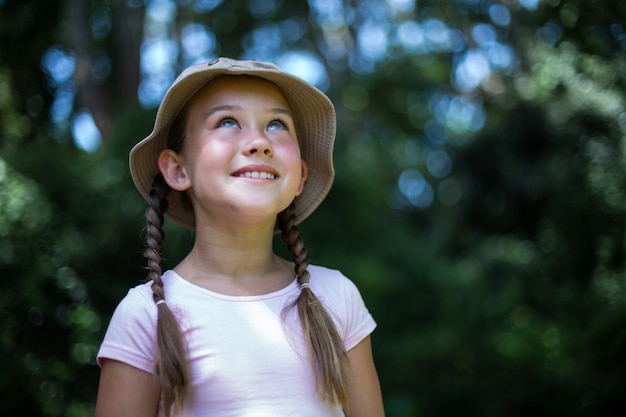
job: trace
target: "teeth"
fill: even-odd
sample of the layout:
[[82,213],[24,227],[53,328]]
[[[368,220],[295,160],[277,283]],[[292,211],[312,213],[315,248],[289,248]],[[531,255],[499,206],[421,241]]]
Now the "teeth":
[[275,175],[267,172],[260,172],[254,171],[252,172],[246,172],[239,175],[240,177],[253,178],[258,179],[256,178],[265,179],[274,179]]

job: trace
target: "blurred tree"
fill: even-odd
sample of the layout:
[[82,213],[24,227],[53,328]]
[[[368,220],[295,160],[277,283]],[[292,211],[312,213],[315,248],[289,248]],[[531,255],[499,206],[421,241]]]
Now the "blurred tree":
[[[583,0],[329,1],[114,0],[84,1],[0,0],[0,266],[4,279],[0,285],[0,352],[4,359],[0,381],[0,399],[8,415],[91,416],[99,373],[93,359],[111,312],[128,287],[142,280],[141,237],[143,205],[128,176],[126,159],[129,148],[152,127],[154,107],[181,67],[220,55],[271,60],[326,90],[337,106],[339,125],[335,159],[338,178],[327,200],[303,227],[313,261],[341,269],[356,281],[379,325],[373,343],[389,417],[457,414],[483,416],[624,416],[620,387],[626,382],[625,206],[625,141],[626,6],[620,2]],[[189,234],[168,224],[168,263],[174,265],[193,241]]]

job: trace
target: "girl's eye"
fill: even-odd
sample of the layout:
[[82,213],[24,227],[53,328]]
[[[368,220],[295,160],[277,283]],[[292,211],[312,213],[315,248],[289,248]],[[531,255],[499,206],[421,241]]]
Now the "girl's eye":
[[234,128],[238,127],[238,125],[237,121],[231,118],[225,118],[221,120],[220,120],[218,124],[219,127],[230,128]]
[[283,122],[280,120],[272,120],[268,125],[268,130],[288,130],[288,126]]

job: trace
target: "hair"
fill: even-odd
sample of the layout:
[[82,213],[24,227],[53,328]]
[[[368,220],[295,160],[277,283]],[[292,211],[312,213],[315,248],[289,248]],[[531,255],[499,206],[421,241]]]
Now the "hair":
[[[347,389],[348,384],[347,355],[340,336],[332,319],[327,311],[308,285],[302,287],[300,294],[294,303],[287,308],[297,308],[308,350],[311,363],[316,379],[316,386],[323,399],[341,404],[344,410],[348,411],[349,401]],[[300,235],[299,229],[296,225],[295,204],[292,204],[278,215],[278,226],[281,232],[282,239],[286,244],[294,262],[297,279],[299,284],[309,284],[310,275],[307,269],[309,262],[307,258],[307,253]]]
[[[158,174],[154,179],[149,197],[149,206],[146,211],[147,227],[146,249],[144,255],[147,259],[149,272],[147,280],[152,282],[153,299],[158,308],[157,333],[157,347],[158,351],[157,374],[161,385],[163,405],[167,417],[181,413],[190,382],[190,375],[186,347],[180,326],[167,304],[158,302],[165,299],[162,280],[161,259],[165,234],[162,228],[167,207],[167,196],[173,191],[165,181],[162,175]],[[348,380],[347,355],[340,336],[332,319],[322,304],[309,287],[304,286],[295,302],[286,307],[285,311],[296,308],[300,318],[312,368],[315,376],[316,388],[323,400],[340,404],[347,413],[348,407]],[[278,214],[277,223],[282,239],[286,244],[294,263],[298,284],[308,284],[310,279],[307,255],[299,229],[296,225],[295,205],[292,201],[289,207]],[[168,148],[180,153],[184,143],[187,108],[186,105],[174,120],[168,136]],[[182,192],[180,198],[191,207],[189,197]]]
[[149,271],[147,280],[152,282],[153,299],[157,306],[157,350],[158,354],[156,372],[161,386],[162,396],[166,416],[170,417],[172,408],[176,414],[181,411],[190,380],[188,367],[187,354],[181,330],[175,316],[166,303],[158,303],[165,300],[162,277],[162,272],[160,264],[163,251],[162,242],[166,236],[162,228],[164,220],[164,214],[167,210],[167,195],[172,191],[160,173],[154,180],[149,197],[149,206],[146,212],[147,226],[146,249],[143,254],[146,257]]

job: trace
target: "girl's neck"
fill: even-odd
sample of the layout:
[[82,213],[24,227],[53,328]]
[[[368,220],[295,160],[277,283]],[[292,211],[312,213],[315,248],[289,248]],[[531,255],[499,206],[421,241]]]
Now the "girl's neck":
[[185,279],[195,284],[213,291],[230,295],[257,295],[275,291],[285,287],[293,280],[294,274],[292,266],[286,261],[273,254],[273,230],[267,231],[227,231],[213,230],[209,233],[197,233],[194,247],[188,255],[175,269],[177,273]]

